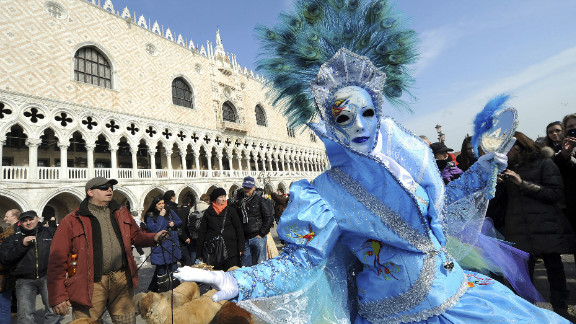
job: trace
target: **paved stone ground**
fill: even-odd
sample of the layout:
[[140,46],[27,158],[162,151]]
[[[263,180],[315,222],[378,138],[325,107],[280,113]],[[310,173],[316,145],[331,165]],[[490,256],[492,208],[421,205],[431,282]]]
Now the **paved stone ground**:
[[[565,269],[568,280],[568,285],[569,289],[572,293],[569,300],[570,313],[576,315],[576,267],[573,255],[563,255],[562,258],[564,262]],[[543,263],[539,263],[536,265],[535,276],[535,285],[539,292],[540,291],[544,298],[548,301],[549,295],[549,288],[547,280],[546,273]],[[135,293],[145,291],[152,277],[154,268],[149,263],[141,268],[140,267],[139,276],[139,286]],[[43,306],[40,298],[38,295],[36,305],[36,323],[43,323]],[[277,245],[280,251],[282,246],[276,233],[276,229],[272,228],[272,235]],[[103,318],[103,324],[110,324],[111,322],[110,318],[107,313]],[[136,324],[145,324],[146,322],[139,316],[137,316]],[[69,315],[63,319],[61,323],[69,323],[71,320],[71,316]],[[548,303],[539,304],[540,307],[551,309],[551,305]],[[576,316],[570,316],[569,320],[576,323]],[[16,324],[16,318],[12,318],[11,323]],[[149,249],[145,249],[145,253],[149,253]]]

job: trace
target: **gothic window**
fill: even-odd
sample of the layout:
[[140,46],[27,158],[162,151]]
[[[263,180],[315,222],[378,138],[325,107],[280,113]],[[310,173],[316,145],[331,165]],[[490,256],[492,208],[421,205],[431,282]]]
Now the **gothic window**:
[[100,51],[93,47],[83,47],[78,50],[75,55],[74,71],[75,73],[75,80],[82,82],[107,88],[112,88],[112,73],[110,63]]
[[193,108],[193,94],[191,88],[183,78],[179,77],[174,79],[172,83],[172,90],[173,104],[189,108]]
[[230,102],[225,102],[222,107],[223,120],[225,121],[232,122],[237,122],[237,118],[234,107],[232,105]]
[[264,110],[260,105],[257,105],[255,108],[255,113],[257,124],[258,125],[263,126],[267,126],[266,122],[266,118]]
[[295,135],[295,132],[293,128],[289,126],[287,126],[287,133],[289,137],[293,137],[294,139]]

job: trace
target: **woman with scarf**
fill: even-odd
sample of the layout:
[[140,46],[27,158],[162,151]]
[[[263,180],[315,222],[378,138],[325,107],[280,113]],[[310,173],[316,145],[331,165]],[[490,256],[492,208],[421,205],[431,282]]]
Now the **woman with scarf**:
[[177,269],[177,263],[181,256],[181,252],[178,237],[175,229],[183,223],[174,211],[165,209],[165,204],[163,196],[155,196],[152,201],[144,216],[144,220],[149,231],[154,233],[163,230],[168,230],[167,235],[160,245],[152,248],[151,257],[151,263],[156,266],[154,276],[148,288],[149,291],[160,292],[168,291],[172,287],[176,286],[171,276],[173,272]]
[[244,246],[244,236],[241,222],[235,209],[228,206],[227,195],[225,189],[221,188],[216,188],[210,195],[210,205],[204,212],[198,233],[197,250],[197,258],[201,260],[206,261],[210,256],[204,255],[204,244],[214,238],[220,235],[224,238],[224,244],[226,251],[226,257],[222,263],[216,264],[211,264],[215,270],[227,270],[234,266],[240,266],[240,259]]

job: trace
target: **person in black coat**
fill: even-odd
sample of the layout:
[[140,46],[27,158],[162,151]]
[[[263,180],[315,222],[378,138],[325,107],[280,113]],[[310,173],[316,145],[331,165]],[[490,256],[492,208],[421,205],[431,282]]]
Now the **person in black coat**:
[[198,231],[197,248],[197,258],[204,261],[207,257],[203,255],[203,249],[204,243],[221,234],[224,238],[225,245],[228,258],[221,264],[212,264],[215,270],[227,270],[231,267],[240,265],[240,257],[242,256],[244,248],[244,235],[241,221],[235,209],[229,206],[226,197],[226,191],[222,188],[216,188],[210,195],[210,200],[211,204],[205,211]]
[[11,266],[10,275],[16,279],[16,291],[18,303],[18,323],[33,323],[34,319],[36,295],[40,293],[45,309],[44,324],[54,324],[60,322],[61,316],[55,314],[49,306],[46,276],[51,245],[56,229],[43,226],[40,222],[36,211],[27,211],[19,215],[19,226],[15,233],[4,240],[0,246],[0,263]]
[[559,170],[552,160],[542,156],[541,146],[530,139],[522,133],[516,131],[515,136],[517,140],[508,154],[508,169],[499,175],[499,181],[503,183],[506,189],[507,198],[504,235],[506,240],[516,243],[515,247],[524,251],[530,253],[529,266],[530,275],[532,279],[534,270],[536,257],[542,257],[547,273],[548,281],[550,285],[550,301],[555,311],[562,315],[567,314],[567,301],[569,293],[567,287],[566,276],[560,254],[574,253],[576,249],[574,235],[567,219],[558,205],[563,197],[563,185]]

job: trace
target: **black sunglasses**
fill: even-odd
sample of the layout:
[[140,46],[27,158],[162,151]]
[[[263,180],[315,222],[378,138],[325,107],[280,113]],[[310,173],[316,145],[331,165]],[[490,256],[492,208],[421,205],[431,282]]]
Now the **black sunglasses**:
[[107,191],[109,188],[113,190],[113,185],[111,184],[102,184],[104,185],[95,186],[91,188],[91,190],[96,189],[104,191]]

